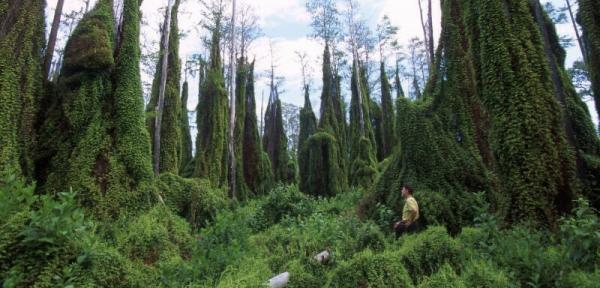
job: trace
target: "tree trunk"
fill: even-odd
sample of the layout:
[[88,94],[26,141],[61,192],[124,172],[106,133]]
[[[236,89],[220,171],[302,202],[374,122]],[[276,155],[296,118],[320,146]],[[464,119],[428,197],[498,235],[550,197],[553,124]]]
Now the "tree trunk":
[[428,0],[428,29],[429,33],[428,44],[428,49],[430,57],[430,64],[429,62],[430,67],[430,71],[432,71],[435,59],[434,55],[434,40],[433,33],[432,12],[432,0]]
[[[424,36],[424,42],[426,46],[429,46],[428,35],[428,30],[427,25],[423,16],[423,11],[422,7],[421,0],[417,0],[419,8],[420,14],[421,24]],[[425,49],[427,50],[426,56],[427,54],[427,57],[428,63],[432,63],[432,53],[431,55],[429,49]]]
[[160,172],[160,148],[161,136],[162,116],[164,107],[167,76],[169,45],[172,0],[168,0],[168,4],[163,29],[163,47],[160,49],[164,52],[161,56],[161,76],[159,90],[159,98],[157,102],[155,120],[155,125],[153,141],[153,163],[154,173],[157,177]]
[[58,30],[59,30],[63,7],[64,5],[64,0],[58,0],[55,12],[51,30],[46,51],[44,62],[44,81],[47,81],[50,71],[57,38]]
[[570,0],[566,0],[566,2],[570,17],[574,29],[578,44],[580,48],[582,54],[584,65],[587,65],[587,54],[586,54],[582,39],[581,39],[579,31],[577,27],[577,23],[574,16],[571,3],[570,4]]
[[235,39],[236,41],[235,34],[236,0],[233,0],[232,4],[231,33],[231,39],[230,62],[231,67],[230,69],[231,73],[230,82],[230,111],[229,134],[228,148],[229,152],[229,158],[230,192],[233,200],[237,200],[236,181],[236,172],[235,143],[234,135],[236,115],[236,100],[235,102],[236,94],[236,79],[235,81],[236,74]]

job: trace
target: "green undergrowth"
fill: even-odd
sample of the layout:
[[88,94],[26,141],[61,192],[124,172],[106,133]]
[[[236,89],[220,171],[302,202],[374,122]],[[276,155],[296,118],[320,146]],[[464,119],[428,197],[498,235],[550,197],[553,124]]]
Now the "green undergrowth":
[[[181,178],[170,174],[160,176],[159,189],[165,196],[166,205],[157,205],[134,215],[123,215],[117,220],[106,222],[93,220],[80,205],[76,191],[37,197],[33,187],[27,186],[18,178],[5,178],[0,181],[0,277],[5,287],[264,287],[270,278],[286,271],[290,273],[289,287],[593,287],[600,278],[600,220],[587,201],[579,200],[573,215],[562,219],[557,232],[533,229],[525,224],[501,230],[495,215],[486,212],[490,206],[476,195],[473,222],[454,236],[438,223],[430,224],[421,232],[396,239],[388,225],[370,220],[361,220],[357,215],[357,203],[364,197],[362,189],[351,189],[330,198],[317,198],[301,193],[296,186],[278,186],[265,196],[233,205],[223,199],[222,191],[212,188],[205,182]],[[330,254],[329,260],[319,264],[313,257],[326,249]],[[193,204],[182,205],[187,197],[198,200]],[[191,207],[199,207],[196,213],[189,213]],[[388,218],[395,219],[394,211]],[[424,209],[422,213],[434,213]]]

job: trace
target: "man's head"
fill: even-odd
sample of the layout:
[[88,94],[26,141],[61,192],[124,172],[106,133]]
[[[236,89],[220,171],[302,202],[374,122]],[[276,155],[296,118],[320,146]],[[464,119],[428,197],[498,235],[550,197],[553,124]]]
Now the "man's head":
[[407,184],[406,184],[402,186],[402,191],[401,189],[402,196],[406,198],[413,195],[413,190],[411,186]]

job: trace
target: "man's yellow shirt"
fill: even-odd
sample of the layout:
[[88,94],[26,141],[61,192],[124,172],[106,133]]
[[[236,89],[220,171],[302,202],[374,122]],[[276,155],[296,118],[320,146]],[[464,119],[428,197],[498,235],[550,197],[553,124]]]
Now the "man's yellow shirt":
[[[407,198],[406,199],[403,209],[402,217],[402,221],[406,221],[413,222],[419,219],[419,208],[417,202],[414,198],[414,197],[411,196]],[[411,218],[413,218],[413,214],[411,214],[411,211],[417,211],[414,215],[414,219]]]

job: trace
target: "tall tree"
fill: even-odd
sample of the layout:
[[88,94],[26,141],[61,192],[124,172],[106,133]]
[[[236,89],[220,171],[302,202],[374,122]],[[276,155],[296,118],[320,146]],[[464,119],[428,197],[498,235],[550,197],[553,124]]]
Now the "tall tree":
[[[80,203],[92,211],[97,218],[117,218],[123,211],[136,211],[147,206],[148,193],[153,193],[158,201],[162,199],[151,186],[153,177],[149,136],[144,124],[144,114],[139,66],[139,29],[140,21],[139,0],[124,0],[121,20],[115,21],[111,0],[99,0],[96,5],[81,21],[67,42],[63,66],[55,97],[43,129],[43,142],[40,151],[49,151],[39,156],[38,169],[43,190],[50,192],[63,191],[71,187],[80,192]],[[120,26],[121,37],[116,41],[116,21]]]
[[600,19],[600,2],[593,0],[580,0],[579,2],[578,21],[582,28],[583,45],[585,54],[584,58],[586,62],[589,73],[596,110],[600,118]]
[[189,94],[188,82],[187,80],[183,83],[182,90],[180,117],[181,144],[180,163],[180,175],[187,177],[191,176],[191,172],[188,168],[193,160],[193,145],[191,136],[190,132],[189,119],[188,109],[187,107]]
[[[600,168],[594,164],[600,157],[600,139],[596,136],[596,132],[586,105],[578,95],[565,70],[566,51],[562,47],[553,22],[543,10],[540,1],[530,1],[531,10],[541,35],[543,48],[545,55],[550,79],[554,89],[555,99],[560,103],[564,110],[564,115],[561,119],[567,141],[573,150],[575,156],[576,174],[581,182],[581,187],[584,195],[588,196],[595,206],[600,206],[600,186],[596,180],[600,172]],[[562,210],[568,209],[570,205],[563,205]]]
[[395,80],[394,80],[396,92],[396,95],[397,99],[405,97],[404,90],[403,90],[400,78],[400,74],[399,63],[396,63],[395,76]]
[[304,105],[300,112],[300,127],[298,143],[298,156],[297,154],[300,180],[300,191],[307,191],[308,189],[307,185],[308,181],[307,177],[309,173],[307,165],[308,159],[306,145],[307,139],[317,131],[317,122],[310,100],[309,87],[307,83],[304,87]]
[[293,176],[288,169],[289,156],[287,148],[288,147],[287,142],[288,140],[284,130],[282,115],[282,106],[280,101],[278,88],[275,84],[274,66],[272,63],[271,68],[270,96],[269,98],[265,116],[265,128],[263,138],[263,146],[270,159],[274,176],[275,182],[289,183],[293,181]]
[[479,37],[471,43],[479,43],[474,58],[480,57],[481,61],[477,68],[482,77],[481,86],[481,96],[491,116],[491,132],[490,141],[496,157],[496,172],[503,184],[501,190],[504,198],[499,205],[505,210],[508,221],[515,222],[527,219],[552,225],[557,220],[558,212],[567,210],[575,194],[577,182],[574,178],[574,160],[567,143],[559,102],[556,97],[539,27],[531,15],[531,9],[526,1],[518,1],[510,2],[505,5],[495,1],[480,2],[474,1],[468,4],[470,11],[478,11],[476,15],[472,15],[467,21],[475,21]]
[[58,0],[55,9],[54,17],[48,41],[48,45],[46,47],[46,52],[44,60],[44,80],[48,79],[50,72],[54,52],[57,39],[58,32],[60,25],[63,7],[64,5],[64,0]]
[[251,62],[248,72],[245,90],[245,111],[243,124],[244,124],[242,151],[243,159],[242,163],[245,182],[249,189],[257,195],[263,195],[267,193],[272,185],[273,179],[273,174],[269,157],[262,149],[258,129],[254,83],[254,62]]
[[180,74],[179,44],[178,15],[180,0],[169,0],[162,29],[161,48],[159,52],[160,58],[157,66],[150,100],[147,107],[148,112],[155,112],[147,120],[152,141],[153,153],[153,167],[155,175],[164,172],[178,174],[181,163],[181,150],[180,109],[181,105],[179,96]]
[[352,94],[350,106],[350,114],[349,137],[350,148],[349,155],[350,163],[349,180],[351,185],[359,185],[367,188],[371,183],[376,173],[375,167],[375,158],[377,143],[374,131],[372,125],[371,110],[370,112],[371,101],[366,90],[366,84],[365,69],[360,69],[362,73],[357,74],[357,70],[354,66],[352,70],[351,86]]
[[[381,129],[382,133],[381,138],[382,143],[381,148],[377,150],[378,160],[382,160],[391,154],[392,148],[396,145],[395,116],[393,105],[391,87],[386,73],[385,64],[385,51],[390,44],[394,45],[396,43],[390,43],[397,32],[398,28],[393,26],[387,16],[384,16],[383,20],[378,26],[377,33],[379,42],[380,62],[380,77],[381,99],[381,110],[382,118]],[[397,88],[400,92],[399,80],[398,78]]]
[[230,89],[229,93],[230,97],[229,118],[229,125],[228,130],[229,134],[228,141],[228,151],[229,173],[229,183],[230,195],[233,200],[237,200],[236,171],[237,160],[235,156],[235,144],[236,100],[236,85],[237,87],[236,78],[237,77],[236,68],[236,0],[232,0],[232,5],[231,28],[230,42],[230,66],[231,76],[229,85]]
[[419,9],[419,13],[423,32],[423,40],[425,44],[426,50],[427,61],[430,68],[433,66],[434,60],[434,45],[432,15],[432,0],[427,0],[427,18],[425,19],[423,6],[422,3],[423,0],[417,0]]
[[[382,140],[383,144],[381,153],[377,153],[381,156],[380,161],[389,156],[396,145],[397,142],[395,125],[396,121],[392,98],[391,86],[386,73],[384,63],[382,62],[380,67],[381,89],[382,124],[382,133],[383,131]],[[398,91],[401,92],[401,88],[398,84]]]
[[207,177],[213,184],[221,186],[227,186],[228,173],[227,156],[227,142],[228,102],[227,91],[225,88],[225,82],[222,71],[223,68],[221,59],[220,46],[223,11],[224,7],[221,3],[212,10],[212,26],[210,27],[212,35],[210,58],[210,66],[207,68],[206,77],[202,85],[197,111],[197,118],[198,134],[203,136],[196,138],[196,147],[197,152],[194,176],[199,177]]
[[585,47],[581,38],[579,28],[578,30],[576,19],[575,19],[573,6],[570,0],[566,0],[567,10],[569,13],[570,20],[573,26],[573,27],[580,50],[585,63],[587,57],[587,53],[585,51]]
[[44,26],[44,15],[45,1],[36,0],[18,1],[11,0],[0,3],[0,58],[0,174],[12,173],[32,180],[35,137],[34,124],[40,98],[43,75],[41,64],[45,39]]

